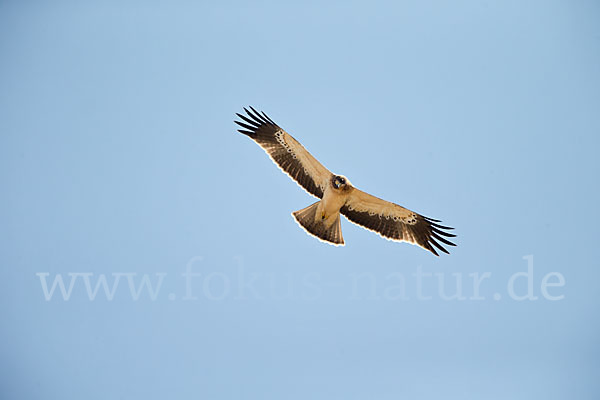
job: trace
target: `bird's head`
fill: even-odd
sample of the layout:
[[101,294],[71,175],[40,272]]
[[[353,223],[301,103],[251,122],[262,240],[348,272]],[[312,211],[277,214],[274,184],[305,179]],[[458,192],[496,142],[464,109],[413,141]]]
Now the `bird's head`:
[[343,190],[348,187],[349,187],[349,181],[346,177],[339,175],[334,175],[332,178],[332,184],[333,188],[339,190]]

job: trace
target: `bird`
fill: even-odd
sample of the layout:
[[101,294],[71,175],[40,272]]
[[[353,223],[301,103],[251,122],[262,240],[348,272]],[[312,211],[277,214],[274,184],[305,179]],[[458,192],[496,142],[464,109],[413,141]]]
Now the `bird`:
[[389,240],[409,243],[421,247],[439,257],[437,250],[449,254],[448,250],[442,245],[457,246],[448,239],[457,235],[447,232],[453,228],[441,225],[439,220],[426,217],[394,203],[380,199],[353,186],[345,176],[330,172],[295,139],[263,112],[249,106],[250,110],[243,106],[246,115],[235,113],[239,119],[233,121],[241,127],[238,131],[255,141],[268,155],[275,164],[310,194],[318,198],[318,201],[301,210],[292,212],[293,218],[307,233],[326,243],[336,246],[345,246],[341,226],[341,215],[345,216],[348,220]]

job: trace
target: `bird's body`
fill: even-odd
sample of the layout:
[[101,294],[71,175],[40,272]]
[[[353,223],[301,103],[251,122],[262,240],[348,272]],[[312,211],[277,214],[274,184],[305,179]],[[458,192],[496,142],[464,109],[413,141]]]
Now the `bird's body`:
[[[321,200],[306,208],[292,213],[297,222],[309,233],[331,244],[338,245],[344,245],[344,242],[341,230],[340,211],[346,202],[350,194],[353,189],[345,177],[332,175],[330,179],[321,185],[324,189],[323,196]],[[347,183],[341,184],[336,183],[342,181]]]
[[341,229],[340,215],[344,215],[351,221],[377,233],[390,240],[403,241],[418,245],[438,255],[434,247],[444,252],[449,253],[438,241],[453,247],[454,244],[442,236],[451,237],[456,236],[445,231],[452,228],[436,224],[440,221],[422,216],[403,207],[368,194],[352,186],[347,178],[332,173],[320,164],[304,147],[263,113],[259,113],[251,107],[252,112],[245,109],[247,116],[237,114],[244,122],[234,121],[245,129],[239,131],[256,141],[279,167],[309,193],[321,200],[303,209],[292,213],[297,222],[310,234],[333,245],[344,245]]
[[[352,189],[349,183],[342,186],[343,187],[336,188],[333,183],[325,184],[325,189],[323,197],[319,203],[319,207],[318,211],[319,215],[322,215],[325,220],[330,220],[339,214],[341,208],[345,203]],[[334,179],[339,177],[334,176]]]

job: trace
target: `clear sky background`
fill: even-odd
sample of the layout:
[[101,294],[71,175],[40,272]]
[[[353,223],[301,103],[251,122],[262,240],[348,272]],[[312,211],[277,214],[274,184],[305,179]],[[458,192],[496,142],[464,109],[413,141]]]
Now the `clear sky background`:
[[[289,2],[6,2],[0,2],[0,288],[0,397],[8,399],[399,399],[597,399],[600,395],[600,356],[598,231],[600,116],[600,5],[593,1],[438,1],[293,3]],[[236,132],[233,115],[249,104],[261,109],[299,140],[330,170],[346,175],[359,188],[456,227],[458,247],[438,258],[413,245],[389,242],[343,219],[345,248],[330,247],[303,233],[289,214],[315,201],[276,168],[256,144]],[[84,281],[93,289],[103,275],[115,290],[110,301],[101,287],[91,300]],[[64,299],[58,286],[47,294],[57,276],[73,289]],[[145,275],[156,291],[134,295]],[[474,292],[473,278],[482,278],[478,294]],[[456,293],[458,279],[461,299],[445,297]],[[537,299],[517,300],[528,292]]]

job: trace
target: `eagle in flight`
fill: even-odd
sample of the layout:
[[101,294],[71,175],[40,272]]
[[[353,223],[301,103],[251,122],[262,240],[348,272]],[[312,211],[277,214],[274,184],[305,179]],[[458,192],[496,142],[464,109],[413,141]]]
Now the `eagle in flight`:
[[235,113],[243,121],[234,121],[243,128],[238,130],[258,143],[279,167],[309,193],[320,199],[315,203],[291,214],[306,232],[325,242],[335,245],[344,245],[341,228],[340,214],[344,215],[352,222],[377,233],[386,239],[406,242],[417,245],[438,256],[436,249],[448,254],[447,250],[441,245],[456,246],[446,238],[456,236],[446,231],[454,228],[438,225],[441,221],[425,217],[396,204],[377,198],[354,187],[346,177],[332,173],[308,152],[303,146],[265,114],[250,107],[251,111],[245,108],[246,115]]

